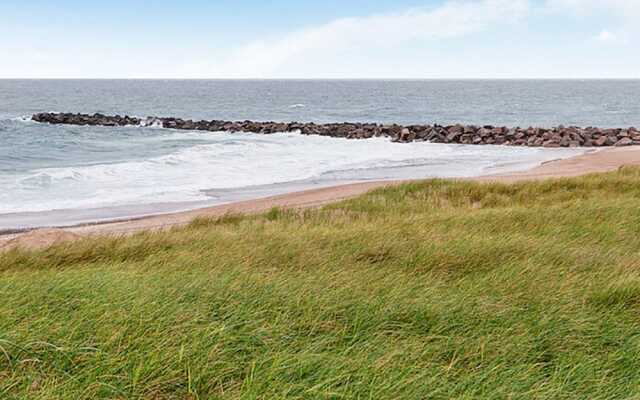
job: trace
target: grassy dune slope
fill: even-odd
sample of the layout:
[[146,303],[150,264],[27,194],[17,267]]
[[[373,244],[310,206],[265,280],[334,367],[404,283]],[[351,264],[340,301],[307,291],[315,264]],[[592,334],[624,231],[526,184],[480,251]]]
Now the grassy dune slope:
[[13,251],[0,256],[0,399],[164,398],[211,399],[296,398],[445,399],[454,398],[611,399],[634,398],[640,391],[640,169],[627,168],[618,172],[564,180],[511,185],[445,181],[432,181],[379,190],[359,198],[323,208],[301,212],[272,211],[257,217],[227,216],[218,220],[200,220],[185,228],[157,234],[140,234],[129,238],[90,240],[35,253]]

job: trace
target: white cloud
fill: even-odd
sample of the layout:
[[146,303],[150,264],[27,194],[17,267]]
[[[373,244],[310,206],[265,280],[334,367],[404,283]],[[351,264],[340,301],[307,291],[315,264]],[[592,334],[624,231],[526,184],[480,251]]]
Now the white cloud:
[[[157,43],[151,47],[124,45],[107,36],[104,42],[92,40],[67,41],[58,39],[49,41],[6,39],[0,23],[0,52],[10,55],[0,63],[0,77],[111,78],[496,78],[637,77],[640,57],[633,46],[639,41],[640,0],[438,0],[439,5],[384,14],[338,19],[325,24],[287,32],[275,37],[259,38],[244,44],[237,42],[233,30],[223,37],[229,43],[223,47],[203,46],[199,37],[193,44],[186,35],[178,44]],[[548,27],[553,31],[563,28],[568,15],[579,15],[555,41],[547,40]],[[593,58],[593,47],[599,44],[610,56]],[[575,32],[583,32],[584,40],[574,47],[568,40],[575,40]],[[553,10],[539,19],[540,13]]]
[[611,42],[616,40],[617,39],[617,35],[607,30],[602,30],[595,38],[596,40],[602,42]]
[[547,0],[546,5],[549,10],[562,13],[569,12],[573,13],[579,16],[608,16],[613,17],[620,23],[614,32],[606,29],[593,36],[596,41],[610,43],[614,42],[624,44],[630,43],[639,32],[636,26],[637,20],[640,16],[640,0]]
[[335,65],[335,58],[340,57],[340,53],[352,49],[361,54],[373,50],[381,51],[407,42],[437,40],[458,37],[521,19],[527,15],[529,8],[529,0],[471,0],[467,1],[450,1],[435,9],[414,9],[399,13],[339,19],[320,26],[292,32],[282,37],[268,40],[257,40],[235,50],[225,61],[184,65],[182,73],[193,76],[236,77],[271,77],[289,62],[310,57],[316,60],[320,60],[328,66]]

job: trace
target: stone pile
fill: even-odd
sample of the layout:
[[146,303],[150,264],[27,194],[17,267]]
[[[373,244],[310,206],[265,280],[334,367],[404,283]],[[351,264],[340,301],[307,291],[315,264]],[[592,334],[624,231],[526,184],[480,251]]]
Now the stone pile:
[[270,134],[278,132],[298,132],[304,135],[315,135],[356,139],[363,139],[375,137],[388,137],[394,142],[406,143],[420,141],[439,143],[486,145],[490,144],[501,145],[540,147],[592,147],[640,145],[640,131],[633,127],[625,129],[618,128],[606,129],[590,127],[586,128],[560,126],[552,128],[512,128],[491,126],[461,125],[408,125],[364,123],[337,123],[323,124],[294,122],[290,123],[243,121],[196,121],[177,118],[163,118],[153,117],[141,118],[125,116],[108,116],[100,114],[40,113],[33,115],[32,120],[43,123],[100,126],[155,126],[173,129],[219,132],[249,132],[259,134]]

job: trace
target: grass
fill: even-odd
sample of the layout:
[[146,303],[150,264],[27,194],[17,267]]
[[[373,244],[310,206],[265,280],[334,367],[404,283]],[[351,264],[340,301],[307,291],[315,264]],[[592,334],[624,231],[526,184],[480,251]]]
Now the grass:
[[640,385],[640,168],[625,168],[617,172],[570,179],[509,185],[435,180],[378,190],[361,197],[320,209],[299,212],[276,209],[258,217],[230,215],[214,220],[197,219],[188,227],[161,233],[143,233],[123,239],[93,239],[36,252],[11,251],[0,256],[0,399],[454,399],[639,399]]

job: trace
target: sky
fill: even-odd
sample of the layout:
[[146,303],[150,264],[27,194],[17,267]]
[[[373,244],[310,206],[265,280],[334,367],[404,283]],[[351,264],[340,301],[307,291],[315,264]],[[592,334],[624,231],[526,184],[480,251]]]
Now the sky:
[[640,78],[640,0],[334,0],[312,1],[286,0],[198,0],[164,1],[113,0],[100,2],[72,0],[1,0],[0,5],[0,78],[151,78],[155,79],[236,78],[368,79],[571,78]]

